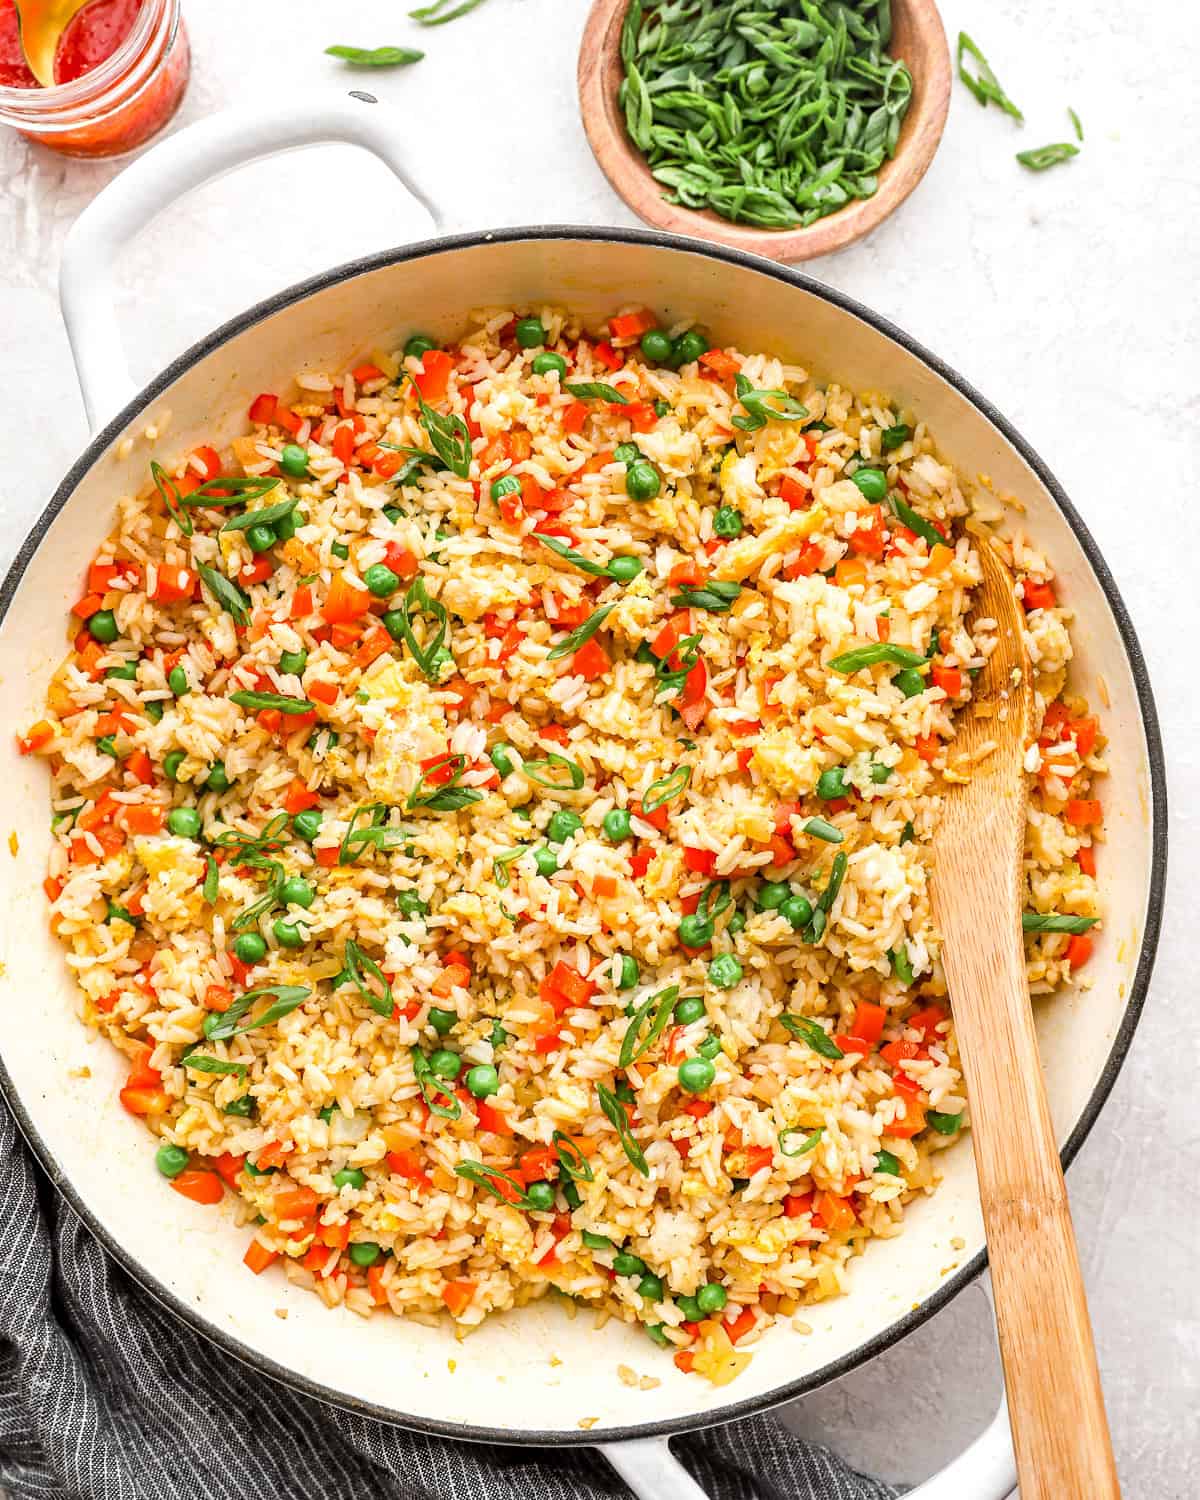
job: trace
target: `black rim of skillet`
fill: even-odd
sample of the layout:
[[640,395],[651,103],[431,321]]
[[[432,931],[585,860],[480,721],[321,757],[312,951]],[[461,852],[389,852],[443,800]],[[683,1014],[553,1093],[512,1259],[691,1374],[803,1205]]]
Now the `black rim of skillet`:
[[[1147,746],[1152,803],[1150,875],[1145,927],[1128,1003],[1097,1084],[1061,1152],[1064,1168],[1072,1162],[1095,1122],[1125,1059],[1147,995],[1161,926],[1167,859],[1167,812],[1165,766],[1156,708],[1142,651],[1119,590],[1091,533],[1042,459],[1001,414],[961,376],[889,320],[807,274],[745,252],[659,231],[609,227],[553,225],[437,237],[349,262],[286,288],[229,320],[175,359],[88,443],[32,529],[0,587],[0,620],[2,624],[30,559],[82,478],[132,419],[186,371],[234,337],[267,318],[335,284],[393,265],[467,248],[527,241],[592,241],[664,248],[735,265],[809,292],[855,316],[909,352],[959,392],[1014,447],[1050,493],[1080,543],[1117,624],[1135,684]],[[286,1368],[218,1327],[147,1271],[95,1218],[40,1136],[0,1056],[0,1084],[20,1129],[54,1184],[118,1263],[163,1305],[232,1357],[317,1400],[397,1425],[458,1440],[536,1446],[580,1446],[675,1435],[749,1416],[796,1398],[850,1372],[893,1346],[939,1311],[984,1270],[988,1256],[983,1249],[918,1306],[848,1354],[811,1373],[750,1398],[674,1418],[592,1432],[512,1430],[411,1415],[349,1396]]]

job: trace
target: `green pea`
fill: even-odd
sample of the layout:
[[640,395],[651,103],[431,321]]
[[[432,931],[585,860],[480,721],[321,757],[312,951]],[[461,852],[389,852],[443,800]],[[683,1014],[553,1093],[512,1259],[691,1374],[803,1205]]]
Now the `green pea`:
[[552,372],[557,373],[561,382],[567,372],[567,364],[565,359],[559,354],[552,352],[543,352],[534,358],[531,365],[532,373],[539,375],[546,375]]
[[404,354],[406,358],[413,358],[420,359],[427,352],[438,348],[437,342],[423,334],[413,334],[404,345]]
[[620,959],[620,970],[617,985],[618,990],[624,990],[629,989],[637,985],[640,976],[639,967],[636,961],[631,955],[623,954]]
[[759,888],[756,898],[756,904],[761,911],[778,910],[791,894],[790,888],[786,883],[778,882],[764,882]]
[[569,1208],[573,1210],[579,1209],[582,1205],[582,1195],[574,1182],[568,1180],[562,1184],[561,1190]]
[[743,966],[734,954],[723,953],[713,959],[708,968],[708,976],[711,983],[720,989],[730,989],[740,982],[743,976]]
[[799,930],[809,923],[812,916],[812,906],[810,901],[804,896],[800,894],[790,895],[780,908],[780,913],[794,930]]
[[605,1250],[613,1248],[613,1241],[608,1237],[586,1229],[581,1231],[581,1239],[584,1246],[593,1250]]
[[548,840],[553,843],[563,843],[583,826],[581,817],[573,811],[566,809],[560,809],[553,814],[548,822],[546,832]]
[[620,444],[615,448],[613,456],[615,461],[628,465],[637,462],[641,457],[641,451],[634,442],[625,442]]
[[873,762],[870,767],[870,779],[873,784],[884,784],[891,778],[893,767],[880,763]]
[[257,554],[267,551],[276,543],[277,539],[275,532],[270,525],[256,524],[246,529],[243,534],[250,549],[253,553]]
[[232,1101],[223,1108],[224,1114],[242,1118],[248,1118],[253,1114],[255,1107],[255,1100],[251,1095],[247,1094]]
[[137,662],[128,662],[106,670],[105,675],[106,679],[134,681],[137,679]]
[[281,903],[285,905],[297,905],[307,909],[313,905],[316,893],[313,885],[302,877],[292,876],[285,880],[280,889],[279,895]]
[[690,1295],[676,1296],[676,1302],[686,1321],[694,1323],[701,1321],[702,1315],[697,1297]]
[[458,1054],[444,1048],[437,1050],[429,1056],[429,1066],[435,1075],[448,1081],[456,1080],[462,1068],[462,1059]]
[[644,1261],[636,1255],[622,1250],[613,1259],[613,1270],[619,1275],[626,1276],[643,1275],[648,1269]]
[[722,1049],[719,1037],[711,1034],[700,1044],[697,1050],[701,1058],[710,1060],[719,1055]]
[[706,1005],[702,996],[685,996],[676,1003],[673,1013],[673,1020],[680,1025],[688,1025],[702,1018],[706,1013]]
[[156,724],[161,721],[164,710],[163,702],[155,700],[156,701],[148,701],[143,704],[143,708],[147,718],[151,722]]
[[490,496],[493,501],[497,502],[508,495],[519,494],[523,488],[520,479],[512,474],[506,474],[492,481],[490,488]]
[[392,610],[384,613],[381,618],[381,622],[393,641],[400,643],[404,641],[404,632],[407,620],[404,610]]
[[208,790],[219,793],[228,790],[231,784],[229,776],[223,763],[217,760],[210,767],[204,784]]
[[823,800],[835,800],[845,797],[848,793],[848,789],[845,779],[845,770],[842,766],[822,771],[817,781],[816,792],[818,797]]
[[653,408],[656,415],[660,420],[671,414],[671,409],[670,403],[664,399],[660,398],[654,401]]
[[887,492],[887,479],[884,470],[871,467],[859,467],[851,477],[853,481],[865,498],[872,503],[877,503],[885,499]]
[[714,930],[712,920],[688,913],[681,918],[678,929],[679,940],[684,946],[695,948],[704,946],[711,940]]
[[711,347],[708,340],[698,329],[690,329],[674,340],[672,361],[677,368],[696,361]]
[[534,859],[536,868],[539,874],[547,878],[553,875],[559,868],[558,855],[552,850],[545,846],[541,846],[534,850]]
[[177,1145],[164,1143],[157,1150],[155,1156],[155,1164],[160,1173],[170,1179],[177,1177],[188,1166],[189,1154],[185,1149]]
[[348,1246],[348,1254],[351,1261],[354,1265],[364,1268],[375,1264],[383,1253],[380,1246],[373,1242],[354,1242]]
[[363,574],[363,582],[370,593],[376,597],[383,598],[389,597],[399,589],[401,581],[395,572],[385,564],[377,563],[367,568]]
[[639,502],[648,502],[659,494],[661,487],[661,480],[659,472],[655,466],[647,460],[641,459],[627,467],[625,478],[625,490],[630,499]]
[[261,934],[254,932],[246,932],[238,935],[233,944],[233,952],[240,962],[247,965],[253,965],[261,961],[266,955],[267,945]]
[[333,542],[330,547],[332,555],[343,561],[349,559],[349,548],[346,544],[339,542]]
[[312,843],[320,830],[323,814],[320,809],[305,809],[295,815],[293,819],[293,829],[297,836],[307,842]]
[[489,753],[489,758],[493,766],[502,777],[506,777],[514,771],[514,764],[510,746],[502,742],[494,746]]
[[710,1088],[715,1079],[715,1066],[708,1058],[696,1057],[685,1060],[678,1068],[678,1081],[681,1088],[689,1093],[698,1094]]
[[894,675],[891,680],[893,685],[899,689],[906,699],[916,696],[924,692],[926,687],[926,682],[920,670],[914,667],[906,667]]
[[647,331],[640,340],[641,352],[650,363],[663,365],[671,363],[674,351],[673,341],[667,333],[660,328],[654,328]]
[[630,555],[621,555],[613,558],[609,564],[609,574],[615,581],[625,584],[630,582],[644,570],[644,564],[640,558]]
[[714,515],[713,528],[716,535],[723,538],[735,538],[742,534],[744,523],[741,512],[735,508],[727,506],[721,506]]
[[115,738],[111,735],[106,735],[96,741],[96,748],[100,753],[115,759],[118,758],[115,743]]
[[745,928],[747,920],[744,912],[740,910],[735,910],[729,919],[726,928],[727,933],[732,936],[735,936]]
[[555,1205],[555,1190],[551,1183],[544,1181],[530,1183],[526,1189],[527,1207],[533,1210],[542,1211],[551,1211]]
[[666,1348],[670,1347],[670,1341],[667,1335],[663,1324],[643,1324],[644,1330],[648,1337],[659,1346]]
[[702,1313],[709,1314],[720,1312],[726,1306],[728,1298],[725,1288],[717,1283],[707,1283],[699,1289],[696,1299]]
[[631,837],[631,814],[627,809],[619,808],[612,808],[604,815],[602,826],[605,837],[612,843],[619,843]]
[[638,1282],[637,1289],[640,1296],[649,1301],[656,1303],[661,1301],[664,1295],[664,1285],[662,1279],[655,1274],[647,1272]]
[[177,697],[184,695],[189,691],[189,682],[185,671],[182,666],[177,665],[169,672],[167,680],[168,686],[173,694]]
[[327,1105],[318,1112],[318,1118],[328,1125],[331,1124],[335,1109],[333,1105]]
[[515,329],[515,336],[517,344],[522,348],[527,349],[538,348],[545,344],[547,336],[547,331],[540,319],[535,317],[526,317],[517,321]]
[[308,476],[308,454],[306,449],[294,443],[288,443],[283,446],[280,455],[279,464],[284,473],[294,478],[303,478]]
[[87,628],[89,633],[95,641],[104,644],[110,644],[118,638],[119,631],[114,612],[110,610],[101,610],[92,614],[87,622]]
[[401,913],[407,917],[422,916],[428,915],[430,908],[428,903],[422,899],[416,890],[411,888],[399,892],[396,897],[396,904]]
[[469,1093],[474,1097],[482,1099],[497,1094],[499,1087],[499,1077],[496,1069],[493,1065],[481,1064],[473,1067],[468,1071],[465,1081]]
[[273,923],[272,930],[275,938],[280,947],[288,949],[297,949],[303,947],[307,939],[305,931],[296,924],[284,918],[277,918]]
[[429,1023],[438,1035],[443,1036],[449,1033],[458,1022],[457,1012],[437,1007],[431,1007],[428,1016]]
[[347,1186],[357,1189],[362,1188],[366,1182],[365,1172],[355,1168],[343,1168],[333,1174],[332,1180],[336,1188],[340,1189]]
[[286,674],[299,676],[303,674],[307,664],[308,654],[306,650],[284,652],[279,659],[278,666],[280,671]]
[[171,810],[167,817],[167,826],[171,833],[181,837],[195,838],[199,835],[202,824],[201,816],[195,808],[187,807],[178,807]]

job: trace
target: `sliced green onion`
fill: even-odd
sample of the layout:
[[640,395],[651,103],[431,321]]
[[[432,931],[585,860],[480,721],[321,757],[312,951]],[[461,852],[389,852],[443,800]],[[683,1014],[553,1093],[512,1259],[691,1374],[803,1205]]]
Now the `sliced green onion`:
[[310,700],[291,697],[268,692],[238,691],[230,694],[230,700],[242,707],[252,711],[276,710],[285,715],[301,715],[314,711],[314,705]]
[[779,1018],[782,1025],[797,1038],[803,1040],[815,1051],[825,1058],[832,1060],[841,1060],[845,1055],[835,1042],[814,1019],[783,1013]]
[[689,785],[692,773],[692,766],[683,764],[651,783],[640,799],[641,814],[650,813],[681,795]]
[[[658,1039],[668,1024],[679,990],[677,984],[651,996],[636,1009],[630,1020],[623,1039],[619,1055],[619,1066],[626,1069],[643,1056]],[[652,1012],[653,1017],[644,1037],[640,1035]]]
[[1027,911],[1022,913],[1022,927],[1024,932],[1041,933],[1064,933],[1074,935],[1080,935],[1086,932],[1097,923],[1099,919],[1067,914],[1045,913]]
[[552,661],[572,654],[596,634],[616,605],[612,603],[604,606],[597,610],[586,620],[569,634],[564,640],[550,650],[546,659]]
[[883,663],[888,663],[903,667],[924,665],[926,659],[923,655],[907,647],[881,642],[848,651],[832,659],[828,664],[831,670],[846,675],[852,674],[864,668]]
[[610,384],[599,382],[577,382],[565,384],[565,389],[579,400],[600,400],[614,404],[628,404],[628,398]]
[[[552,752],[544,758],[524,761],[521,769],[524,775],[539,785],[558,791],[578,790],[583,786],[585,778],[582,768],[565,756]],[[551,774],[556,768],[561,768],[565,773],[568,780],[555,779]]]
[[809,1133],[796,1145],[790,1148],[785,1145],[785,1139],[791,1136],[804,1134],[800,1129],[786,1128],[779,1132],[778,1141],[780,1153],[786,1157],[792,1158],[801,1156],[806,1154],[816,1146],[824,1134],[824,1127],[818,1127]]
[[650,1177],[650,1170],[644,1154],[633,1136],[624,1105],[618,1096],[603,1085],[597,1084],[597,1093],[602,1111],[616,1131],[626,1155],[634,1167],[645,1177]]
[[[390,1017],[395,1009],[391,986],[377,962],[363,951],[357,943],[348,939],[345,944],[343,962],[344,969],[368,1004],[381,1016]],[[363,978],[363,970],[371,977],[382,987],[378,993]]]

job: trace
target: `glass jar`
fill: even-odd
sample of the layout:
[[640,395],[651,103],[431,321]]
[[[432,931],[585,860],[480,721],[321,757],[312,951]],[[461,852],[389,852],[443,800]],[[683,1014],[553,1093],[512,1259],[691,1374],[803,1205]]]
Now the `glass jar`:
[[144,0],[129,32],[108,58],[75,80],[50,88],[0,87],[0,124],[11,126],[29,138],[66,155],[81,157],[105,157],[123,154],[143,144],[169,121],[183,98],[190,72],[190,51],[179,0]]

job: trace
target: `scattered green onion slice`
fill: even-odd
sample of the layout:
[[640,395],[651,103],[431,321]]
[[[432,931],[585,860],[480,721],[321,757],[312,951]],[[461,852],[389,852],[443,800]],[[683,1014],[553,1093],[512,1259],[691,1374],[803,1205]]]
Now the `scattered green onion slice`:
[[604,606],[594,612],[558,644],[549,651],[546,660],[551,661],[560,659],[575,652],[598,632],[604,622],[615,607],[615,602]]
[[618,404],[628,404],[628,398],[613,386],[603,382],[576,382],[565,384],[565,389],[579,400],[601,400],[607,403]]
[[716,580],[699,586],[681,585],[679,593],[671,598],[672,605],[677,608],[695,608],[714,613],[726,613],[741,592],[742,585],[733,581]]
[[249,600],[242,590],[223,574],[211,567],[202,563],[196,564],[198,574],[221,609],[230,614],[236,624],[244,626],[249,623]]
[[880,642],[848,651],[832,659],[828,664],[831,670],[848,675],[875,664],[888,663],[903,667],[924,665],[926,659],[924,655],[909,648],[889,643]]
[[246,691],[238,691],[230,694],[230,700],[240,706],[253,711],[276,710],[285,715],[300,715],[314,711],[314,704],[309,700],[266,692]]
[[[377,962],[363,951],[355,941],[347,940],[344,950],[343,965],[345,971],[369,1005],[381,1016],[389,1017],[393,1014],[394,1004],[391,986]],[[381,988],[378,992],[367,983],[363,976],[364,969],[371,978],[375,979]]]
[[[531,780],[551,790],[578,790],[583,786],[585,778],[584,773],[580,766],[566,757],[552,752],[544,758],[525,761],[520,770]],[[567,777],[565,783],[561,778],[555,779],[552,773],[560,767]]]
[[414,63],[423,59],[424,52],[414,49],[392,46],[385,46],[369,49],[339,44],[326,47],[325,53],[340,59],[353,67],[383,68]]
[[806,1154],[816,1146],[824,1134],[824,1127],[818,1127],[809,1133],[796,1145],[790,1148],[785,1143],[785,1139],[790,1136],[804,1134],[800,1129],[786,1128],[779,1132],[778,1140],[780,1153],[786,1157],[792,1158],[801,1156]]
[[1086,932],[1097,923],[1099,919],[1067,914],[1045,913],[1027,911],[1022,914],[1022,927],[1024,932],[1039,933],[1064,933],[1074,935],[1080,935]]
[[1035,171],[1044,171],[1056,165],[1068,162],[1079,154],[1079,148],[1075,145],[1064,141],[1018,152],[1015,159],[1027,169]]
[[594,1180],[594,1172],[578,1145],[562,1131],[555,1129],[552,1139],[562,1173],[571,1180],[581,1180],[590,1182]]
[[[643,1056],[661,1035],[670,1020],[680,988],[676,985],[652,995],[637,1008],[630,1020],[623,1039],[619,1055],[619,1066],[626,1069]],[[653,1015],[645,1035],[640,1035],[652,1011]]]
[[602,1111],[616,1131],[626,1155],[634,1167],[645,1177],[650,1177],[650,1170],[644,1154],[633,1136],[624,1105],[618,1096],[603,1085],[597,1084],[597,1092]]
[[640,799],[641,813],[646,814],[651,813],[682,794],[690,783],[692,772],[692,766],[683,764],[651,783]]
[[815,1020],[783,1012],[779,1018],[782,1025],[797,1038],[803,1040],[815,1051],[828,1060],[841,1060],[845,1055],[835,1042]]
[[[981,105],[996,104],[1018,122],[1024,122],[1024,115],[1004,91],[992,69],[983,54],[966,32],[960,31],[957,44],[957,70],[959,76]],[[967,55],[974,60],[976,67],[974,74],[967,71]]]
[[844,840],[844,835],[837,827],[820,817],[813,817],[806,821],[802,830],[805,834],[832,844],[841,844]]

